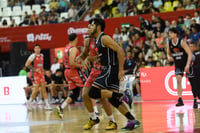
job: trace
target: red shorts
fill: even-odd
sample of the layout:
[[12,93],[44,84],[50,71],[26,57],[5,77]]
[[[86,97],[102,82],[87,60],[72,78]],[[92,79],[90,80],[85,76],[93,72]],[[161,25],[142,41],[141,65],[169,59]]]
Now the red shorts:
[[84,87],[86,87],[90,88],[95,80],[102,71],[103,70],[100,70],[92,68],[92,69],[87,80],[86,79],[86,84],[85,82]]
[[34,73],[33,76],[33,84],[36,84],[45,83],[45,79],[44,74],[42,74]]
[[67,81],[69,86],[69,90],[75,89],[77,87],[81,87],[79,88],[83,87],[86,80],[86,78],[84,74],[81,70],[73,69],[66,69],[65,72],[65,77]]

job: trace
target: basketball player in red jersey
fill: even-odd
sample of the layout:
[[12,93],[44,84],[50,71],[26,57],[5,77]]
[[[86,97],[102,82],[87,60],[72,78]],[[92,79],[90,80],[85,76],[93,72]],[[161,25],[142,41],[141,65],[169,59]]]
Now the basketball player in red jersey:
[[72,94],[63,102],[61,106],[57,106],[56,109],[56,110],[58,117],[63,118],[63,110],[70,102],[75,101],[76,101],[79,96],[81,88],[83,87],[86,80],[86,78],[84,74],[81,70],[81,68],[84,66],[81,64],[76,62],[76,58],[79,54],[79,50],[76,47],[78,40],[77,35],[74,33],[70,34],[69,34],[68,40],[69,38],[69,45],[66,46],[65,51],[64,61],[65,69],[65,77],[67,81],[69,86],[69,90],[72,90]]
[[[84,125],[83,129],[86,130],[88,130],[92,128],[95,124],[99,123],[99,119],[94,109],[96,108],[94,108],[96,105],[95,100],[91,100],[91,99],[88,95],[90,89],[94,81],[98,75],[102,72],[102,69],[101,64],[97,61],[97,55],[96,48],[94,42],[94,41],[90,36],[86,36],[84,40],[84,47],[82,52],[80,55],[77,59],[78,60],[85,60],[85,65],[90,64],[90,61],[93,62],[93,66],[91,70],[90,74],[84,85],[82,97],[83,97],[83,100],[84,104],[88,111],[90,115],[90,119],[88,123]],[[103,107],[109,118],[109,123],[107,127],[104,129],[108,130],[112,130],[117,129],[117,125],[114,118],[112,114],[112,109],[110,105],[106,99],[100,99],[101,104],[102,102]],[[90,30],[87,31],[90,33]]]
[[[28,108],[28,110],[30,110],[32,109],[30,105],[31,105],[32,100],[35,99],[35,98],[39,91],[39,88],[41,88],[41,91],[44,97],[46,106],[45,107],[46,110],[52,110],[48,101],[48,97],[45,86],[44,69],[43,70],[44,59],[43,54],[40,53],[41,49],[39,44],[35,44],[34,49],[34,53],[30,55],[27,61],[26,62],[25,67],[29,68],[32,74],[32,78],[34,86],[34,88],[30,98],[27,102]],[[33,66],[32,64],[33,62]]]

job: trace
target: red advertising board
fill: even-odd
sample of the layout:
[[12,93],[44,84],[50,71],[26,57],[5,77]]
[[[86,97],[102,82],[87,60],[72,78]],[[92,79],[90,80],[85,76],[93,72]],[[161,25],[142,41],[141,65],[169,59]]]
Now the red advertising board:
[[[140,74],[141,92],[141,99],[144,100],[177,100],[178,95],[177,93],[177,89],[176,78],[174,74],[174,67],[170,67],[172,66],[168,67],[159,67],[145,68],[141,68],[140,70]],[[183,94],[183,99],[193,99],[191,88],[190,84],[188,80],[185,76],[182,79],[182,85],[183,91],[182,96]]]

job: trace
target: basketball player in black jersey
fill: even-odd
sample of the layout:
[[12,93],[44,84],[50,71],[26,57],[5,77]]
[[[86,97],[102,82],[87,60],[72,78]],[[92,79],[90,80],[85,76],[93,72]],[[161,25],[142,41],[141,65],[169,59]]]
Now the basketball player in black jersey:
[[181,86],[182,79],[184,72],[189,73],[190,64],[192,59],[192,53],[189,47],[186,42],[186,40],[179,37],[178,36],[179,34],[177,29],[176,28],[173,28],[169,29],[169,38],[167,48],[167,56],[169,61],[174,61],[175,69],[175,73],[177,81],[178,98],[179,96],[178,103],[177,102],[176,106],[183,106],[182,93],[182,84]]
[[119,82],[120,80],[124,80],[124,70],[123,66],[124,62],[124,57],[123,50],[111,37],[107,35],[103,32],[105,28],[105,22],[103,19],[99,18],[92,18],[89,22],[88,28],[94,32],[90,32],[95,38],[95,42],[96,50],[98,54],[100,63],[101,63],[103,70],[93,83],[88,95],[92,98],[95,99],[104,98],[108,98],[109,102],[123,114],[128,120],[127,125],[121,130],[131,130],[139,126],[140,122],[137,120],[135,118],[130,112],[126,104],[122,101],[124,97],[124,95],[120,93],[119,92]]
[[197,44],[193,42],[191,42],[190,41],[189,46],[193,54],[191,66],[189,75],[188,73],[187,76],[189,79],[192,89],[193,97],[194,97],[194,101],[193,108],[198,108],[198,105],[196,97],[198,97],[200,100],[200,52],[197,47]]

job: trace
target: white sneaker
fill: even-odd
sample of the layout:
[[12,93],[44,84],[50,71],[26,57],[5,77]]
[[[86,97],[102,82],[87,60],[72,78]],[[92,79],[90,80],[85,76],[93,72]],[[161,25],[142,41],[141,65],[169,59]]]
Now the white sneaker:
[[41,105],[45,103],[44,102],[43,100],[40,100],[37,104]]
[[45,105],[44,108],[46,110],[52,110],[52,107],[49,105]]
[[37,103],[35,99],[34,99],[31,104],[33,105]]
[[30,102],[28,101],[27,100],[26,104],[28,111],[32,111],[32,107]]

